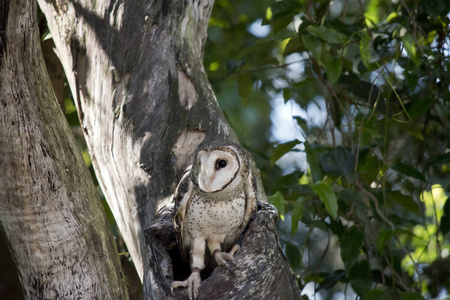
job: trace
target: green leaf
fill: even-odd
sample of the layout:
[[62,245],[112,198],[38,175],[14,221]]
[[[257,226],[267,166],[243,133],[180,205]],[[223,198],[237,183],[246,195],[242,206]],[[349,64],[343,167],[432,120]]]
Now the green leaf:
[[297,123],[301,128],[303,131],[303,133],[306,133],[308,128],[307,123],[307,121],[301,117],[299,116],[293,116],[293,117],[297,122]]
[[77,111],[76,107],[72,99],[67,97],[64,99],[65,113],[67,115]]
[[313,55],[319,62],[319,63],[325,67],[327,73],[327,77],[330,82],[334,83],[338,80],[342,70],[342,61],[340,57],[331,57],[330,47],[324,43],[313,37],[306,36],[302,36],[302,40],[307,50],[309,50]]
[[275,162],[288,152],[292,150],[297,144],[300,144],[300,141],[296,139],[295,140],[281,144],[278,144],[276,148],[272,151],[272,153],[270,157],[270,161],[272,166],[276,163]]
[[424,182],[426,181],[426,179],[422,173],[420,172],[415,168],[413,166],[407,165],[401,162],[397,162],[391,166],[392,169],[402,173],[403,174],[420,180]]
[[425,300],[425,298],[421,295],[419,293],[411,292],[402,292],[400,291],[399,293],[401,297],[402,300]]
[[410,57],[413,58],[415,58],[417,54],[414,41],[411,35],[407,33],[407,34],[404,35],[402,39],[404,44],[405,49]]
[[283,90],[283,95],[284,101],[285,103],[289,101],[292,98],[291,94],[292,96],[292,90],[290,88],[286,88],[284,89]]
[[307,160],[309,165],[312,177],[314,181],[318,181],[322,180],[325,175],[325,174],[321,167],[320,166],[320,158],[322,155],[326,150],[326,148],[316,143],[305,143],[305,151],[307,156]]
[[338,195],[340,199],[341,199],[349,201],[358,206],[365,209],[368,209],[368,207],[360,195],[360,194],[353,190],[346,189],[342,189],[344,190],[339,191]]
[[395,20],[399,18],[399,14],[396,12],[391,12],[388,16],[385,21],[387,23],[391,23]]
[[309,274],[305,276],[304,280],[305,284],[309,283],[310,282],[319,282],[323,281],[324,277],[328,276],[330,274],[326,272],[321,272],[319,273],[309,273]]
[[340,76],[342,69],[342,61],[340,57],[332,59],[330,63],[326,65],[326,69],[327,79],[332,83],[336,83],[338,80]]
[[[405,72],[405,75],[409,89],[412,91],[416,88],[418,81],[419,78],[415,72]],[[413,101],[412,106],[414,106],[414,103],[417,102],[425,102],[420,98],[415,98]],[[411,111],[409,111],[410,116],[413,117]]]
[[361,220],[366,220],[367,216],[367,211],[369,208],[368,206],[361,196],[356,191],[348,189],[342,189],[338,194],[338,199],[344,202],[348,202],[351,206],[353,203],[354,215]]
[[380,229],[378,236],[375,243],[376,245],[376,247],[379,253],[383,253],[384,251],[384,249],[389,240],[394,236],[394,232],[392,230],[384,229]]
[[376,85],[366,81],[362,80],[359,76],[352,72],[347,72],[341,75],[339,79],[339,83],[343,85],[354,95],[359,98],[359,100],[367,102],[370,96],[372,99],[376,99],[380,91]]
[[365,32],[364,32],[361,38],[360,45],[360,51],[361,59],[364,65],[367,69],[370,69],[370,62],[371,58],[369,44],[370,40],[370,36]]
[[275,206],[278,211],[279,214],[282,219],[285,213],[285,207],[284,198],[282,194],[278,191],[273,195],[269,196],[268,199],[271,204]]
[[[290,192],[293,188],[297,189],[299,185],[299,179],[305,174],[301,171],[297,170],[290,173],[282,176],[277,179],[276,180],[273,185],[271,189],[270,193],[278,191],[282,192],[285,195]],[[291,200],[297,200],[297,198],[293,199]]]
[[346,274],[344,270],[336,270],[336,271],[332,273],[328,276],[323,279],[316,291],[317,292],[323,289],[327,289],[331,288],[344,279],[345,279]]
[[342,147],[338,147],[324,154],[320,159],[320,166],[329,176],[340,177],[342,174],[348,182],[352,183],[355,179],[354,173],[355,163],[355,158],[352,154],[349,149]]
[[359,296],[363,297],[367,292],[371,288],[372,282],[370,275],[370,263],[366,260],[361,260],[363,261],[356,262],[351,269],[349,273],[350,284],[354,290]]
[[362,245],[364,237],[363,233],[360,229],[355,226],[353,226],[345,230],[340,240],[341,252],[341,257],[344,263],[345,268],[348,272],[352,267],[358,259]]
[[300,38],[296,37],[290,39],[285,48],[283,54],[285,56],[287,56],[293,53],[300,52],[305,49],[302,43],[301,42]]
[[428,45],[432,45],[430,44],[435,40],[437,32],[436,30],[432,30],[434,31],[430,31],[428,34],[426,41]]
[[320,60],[322,56],[322,52],[323,44],[321,41],[314,37],[306,35],[302,35],[301,38],[303,44],[307,50],[311,52],[314,57],[319,60]]
[[391,201],[395,202],[404,207],[405,209],[418,215],[420,215],[420,209],[418,203],[416,203],[412,197],[403,194],[399,191],[393,191],[395,192],[390,192],[388,195],[388,200]]
[[402,39],[404,47],[410,58],[416,67],[419,67],[421,62],[420,59],[420,58],[417,53],[417,51],[413,37],[409,34],[405,34],[405,35]]
[[426,97],[424,98],[414,98],[412,102],[411,106],[408,112],[410,116],[413,120],[418,118],[422,116],[428,111],[432,108],[435,103],[435,101],[431,98]]
[[291,227],[292,235],[294,235],[298,228],[298,223],[301,219],[303,215],[303,209],[306,199],[303,197],[299,197],[297,201],[295,202],[294,207],[291,213],[292,222],[291,223]]
[[363,179],[365,182],[369,184],[374,181],[378,173],[380,167],[380,163],[375,155],[368,155],[363,161],[359,163],[358,169],[359,177]]
[[306,106],[308,106],[310,102],[314,101],[314,99],[318,93],[317,79],[315,78],[306,78],[306,79],[296,83],[292,84],[292,89],[295,94],[293,98],[293,100],[297,102],[302,108],[306,108]]
[[341,44],[346,42],[347,41],[347,37],[343,34],[333,29],[325,27],[326,26],[318,26],[308,25],[307,28],[308,32],[312,35],[321,39],[326,42],[330,44]]
[[389,294],[387,291],[380,288],[376,288],[376,289],[369,290],[364,296],[362,299],[363,300],[382,300],[389,299]]
[[338,215],[338,204],[336,194],[328,183],[324,181],[319,181],[309,186],[314,190],[314,191],[317,196],[318,194],[319,199],[324,203],[325,207],[330,215],[333,219],[336,219]]
[[405,130],[407,132],[413,137],[420,141],[423,141],[424,139],[424,137],[421,130],[416,129],[412,126],[409,125],[411,124],[402,123],[398,124],[400,125],[401,129]]
[[272,25],[272,29],[274,33],[276,33],[285,28],[292,22],[294,16],[298,13],[302,6],[299,1],[286,0],[284,1],[279,1],[274,3],[271,7],[270,18],[266,13],[266,18],[270,20]]
[[364,16],[366,20],[365,21],[369,27],[375,27],[380,21],[381,8],[383,4],[383,2],[379,1],[369,1],[368,5],[364,14]]
[[77,112],[75,111],[68,114],[65,115],[65,116],[70,127],[76,127],[80,126],[79,118]]
[[315,221],[307,222],[305,223],[307,228],[319,229],[326,233],[327,232],[329,231],[329,225],[323,221],[321,220],[313,220]]
[[301,266],[301,255],[299,250],[297,246],[296,246],[291,243],[287,242],[286,245],[285,252],[286,258],[288,261],[292,269],[299,269]]

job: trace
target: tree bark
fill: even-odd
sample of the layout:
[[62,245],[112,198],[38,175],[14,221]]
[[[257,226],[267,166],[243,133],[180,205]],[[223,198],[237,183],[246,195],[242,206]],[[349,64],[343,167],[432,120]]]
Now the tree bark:
[[36,22],[36,5],[35,1],[15,0],[2,0],[0,4],[0,200],[0,221],[19,274],[25,298],[30,299],[127,299],[126,289],[115,243],[100,200],[92,180],[55,97],[42,56]]
[[146,253],[143,232],[149,226],[158,208],[169,200],[186,165],[192,160],[192,156],[198,145],[205,140],[229,140],[237,143],[235,134],[225,120],[212,91],[203,68],[203,49],[209,17],[213,4],[213,0],[195,1],[180,0],[130,1],[101,0],[95,1],[53,1],[39,0],[40,6],[46,17],[78,109],[81,122],[97,177],[139,274],[142,280]]

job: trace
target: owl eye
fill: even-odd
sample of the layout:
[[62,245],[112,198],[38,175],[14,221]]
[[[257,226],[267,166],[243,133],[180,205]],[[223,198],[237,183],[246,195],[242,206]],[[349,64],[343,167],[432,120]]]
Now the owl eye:
[[223,168],[227,166],[227,162],[224,160],[217,160],[216,165],[216,169],[218,169]]

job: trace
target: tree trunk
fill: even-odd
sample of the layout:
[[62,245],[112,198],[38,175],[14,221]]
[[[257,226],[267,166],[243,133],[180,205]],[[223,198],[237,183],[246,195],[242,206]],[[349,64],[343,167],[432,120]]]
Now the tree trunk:
[[118,1],[114,0],[82,1],[38,1],[46,17],[78,109],[81,122],[97,177],[139,274],[142,280],[146,253],[143,232],[149,226],[158,208],[169,200],[184,168],[191,160],[195,149],[204,140],[229,140],[237,142],[235,134],[225,120],[212,91],[203,68],[203,47],[206,37],[206,32],[213,1]]
[[126,299],[127,295],[116,247],[100,199],[77,146],[57,102],[46,71],[41,51],[36,22],[36,5],[35,1],[15,0],[2,0],[0,4],[0,200],[0,221],[19,274],[25,298],[30,299]]

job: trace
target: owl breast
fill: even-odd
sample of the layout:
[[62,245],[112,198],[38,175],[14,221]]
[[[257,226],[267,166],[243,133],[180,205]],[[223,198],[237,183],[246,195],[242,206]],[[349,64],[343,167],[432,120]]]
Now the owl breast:
[[224,200],[216,200],[203,197],[201,193],[194,195],[192,200],[186,212],[186,225],[185,229],[187,234],[193,239],[201,237],[207,241],[210,237],[219,238],[226,248],[237,239],[236,234],[243,221],[245,210],[245,196],[244,191],[240,191],[231,198]]

